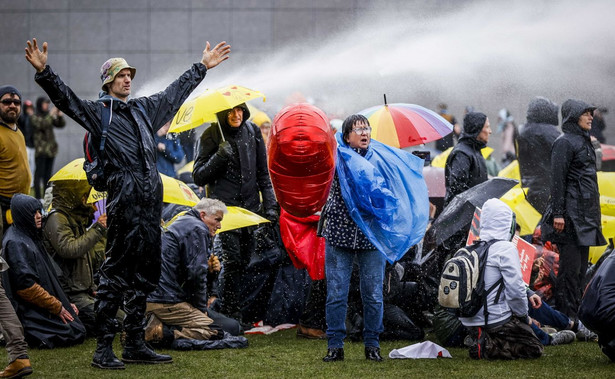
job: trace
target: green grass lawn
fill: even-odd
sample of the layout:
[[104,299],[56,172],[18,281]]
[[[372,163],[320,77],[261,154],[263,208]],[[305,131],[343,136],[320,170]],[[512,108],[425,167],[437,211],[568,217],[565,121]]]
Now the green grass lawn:
[[[50,350],[31,350],[30,355],[34,370],[32,377],[57,378],[259,378],[299,377],[306,378],[444,378],[470,377],[499,378],[505,377],[522,378],[543,378],[547,377],[576,378],[594,377],[607,378],[615,376],[615,366],[601,353],[597,343],[576,342],[570,345],[547,347],[542,358],[535,360],[505,361],[472,361],[465,349],[449,349],[453,359],[388,359],[388,353],[394,349],[410,345],[409,341],[382,342],[381,346],[383,355],[387,355],[385,362],[379,363],[364,360],[362,343],[346,343],[344,362],[323,363],[321,359],[326,353],[326,341],[298,339],[294,329],[267,335],[248,335],[250,346],[245,349],[182,352],[178,351],[162,351],[172,355],[175,363],[164,365],[128,365],[124,371],[101,370],[90,367],[91,358],[95,347],[95,339],[89,339],[82,345],[69,348]],[[115,350],[117,355],[121,355],[121,347],[116,337]]]

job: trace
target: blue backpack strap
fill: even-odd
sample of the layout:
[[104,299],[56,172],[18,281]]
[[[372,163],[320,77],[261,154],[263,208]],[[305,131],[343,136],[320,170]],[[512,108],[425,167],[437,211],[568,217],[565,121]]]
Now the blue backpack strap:
[[108,104],[104,101],[100,101],[103,103],[102,116],[102,122],[101,127],[102,131],[100,144],[99,151],[102,153],[104,150],[106,139],[107,139],[108,131],[112,116],[112,111],[113,101],[111,98]]

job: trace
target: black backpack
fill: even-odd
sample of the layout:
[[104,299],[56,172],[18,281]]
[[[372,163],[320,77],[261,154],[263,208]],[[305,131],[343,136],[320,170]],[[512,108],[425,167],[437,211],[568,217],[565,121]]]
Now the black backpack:
[[487,295],[499,286],[496,302],[498,302],[503,288],[503,279],[501,278],[489,288],[485,288],[484,274],[488,251],[492,244],[499,240],[493,240],[486,242],[480,240],[457,251],[445,264],[441,276],[438,296],[438,300],[441,306],[456,310],[457,315],[463,317],[474,317],[484,305],[485,323],[486,325],[488,318],[487,303]]
[[85,134],[83,145],[85,160],[83,166],[88,182],[98,191],[106,191],[107,187],[106,178],[104,172],[104,168],[105,158],[104,153],[105,145],[112,116],[112,109],[113,101],[112,99],[108,102],[101,100],[99,101],[103,104],[101,126],[102,132],[99,144],[95,144],[93,139],[91,133],[87,132]]

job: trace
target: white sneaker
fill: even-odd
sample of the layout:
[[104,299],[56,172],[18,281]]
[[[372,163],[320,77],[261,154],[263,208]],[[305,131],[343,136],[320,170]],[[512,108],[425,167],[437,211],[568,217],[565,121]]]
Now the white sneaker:
[[582,323],[583,322],[579,321],[578,328],[576,335],[577,340],[584,342],[594,342],[598,341],[598,335],[585,327]]
[[569,344],[575,341],[576,336],[574,332],[570,330],[563,330],[552,334],[550,334],[551,338],[551,345],[558,345]]

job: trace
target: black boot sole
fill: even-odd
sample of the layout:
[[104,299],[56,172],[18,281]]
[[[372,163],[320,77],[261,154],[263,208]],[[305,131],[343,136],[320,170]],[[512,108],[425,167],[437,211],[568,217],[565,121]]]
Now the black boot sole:
[[125,368],[125,366],[106,366],[92,362],[91,365],[93,367],[101,369],[112,370],[124,370]]
[[126,364],[169,364],[173,363],[173,360],[160,361],[144,360],[134,360],[126,359],[122,358],[121,360]]

